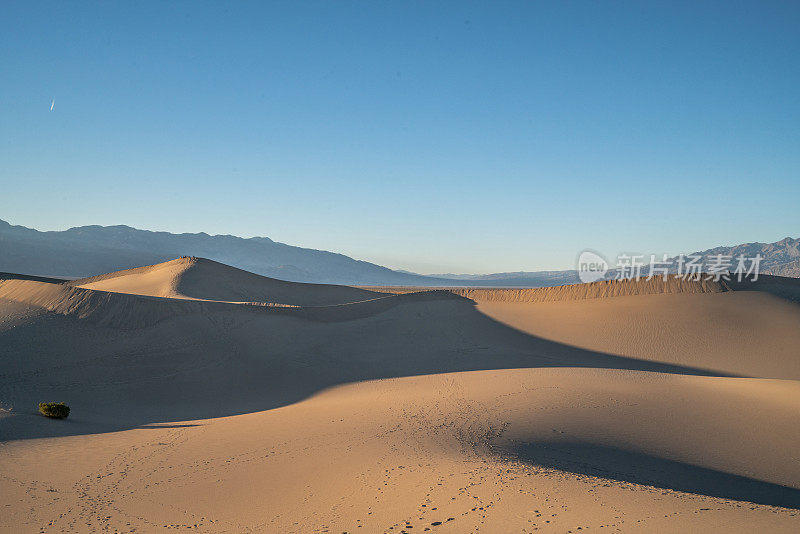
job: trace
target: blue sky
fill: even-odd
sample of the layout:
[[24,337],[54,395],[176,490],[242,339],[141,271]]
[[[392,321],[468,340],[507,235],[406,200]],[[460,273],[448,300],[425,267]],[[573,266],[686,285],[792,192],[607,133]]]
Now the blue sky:
[[266,236],[291,244],[336,251],[389,266],[423,272],[487,272],[573,268],[577,254],[586,247],[614,256],[621,251],[676,254],[720,245],[800,236],[800,4],[793,2],[362,2],[202,3],[198,2],[4,3],[0,25],[0,219],[40,229],[60,229],[87,224],[126,224],[144,229]]

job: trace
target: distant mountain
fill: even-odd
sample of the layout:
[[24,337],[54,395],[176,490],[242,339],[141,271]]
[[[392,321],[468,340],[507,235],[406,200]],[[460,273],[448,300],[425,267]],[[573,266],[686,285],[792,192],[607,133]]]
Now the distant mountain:
[[209,235],[205,233],[190,233],[178,234],[141,230],[125,226],[87,226],[72,228],[65,231],[40,231],[0,221],[0,271],[63,277],[86,277],[123,269],[159,263],[183,256],[197,256],[211,259],[262,275],[290,281],[371,285],[422,285],[428,282],[428,277],[398,272],[369,262],[355,260],[342,254],[291,246],[273,241],[265,237],[244,238],[228,235]]
[[774,243],[749,243],[726,247],[718,247],[693,254],[701,256],[705,262],[709,257],[717,255],[731,256],[735,258],[742,254],[747,258],[753,258],[758,254],[763,257],[760,264],[760,273],[791,277],[800,277],[800,238],[794,239],[787,237]]
[[[732,256],[734,269],[737,256],[744,255],[748,260],[747,265],[750,265],[749,259],[754,258],[757,254],[762,256],[759,273],[790,277],[800,277],[800,238],[794,239],[787,237],[774,243],[750,243],[724,247],[720,247],[692,253],[685,256],[700,256],[698,264],[705,265],[710,264],[710,257],[719,255]],[[488,283],[499,286],[518,286],[541,287],[580,283],[576,269],[562,271],[514,272],[506,272],[480,275],[466,274],[434,274],[429,276],[457,281],[466,285],[484,285]],[[641,271],[642,275],[647,275],[649,256],[643,256],[641,260],[645,263]],[[677,271],[677,257],[671,259],[672,267],[668,270],[673,273]],[[616,276],[617,270],[612,267],[605,278],[612,279]],[[615,258],[609,258],[613,265]]]
[[[485,275],[422,275],[405,271],[398,271],[336,253],[292,246],[276,242],[266,237],[242,238],[229,235],[209,235],[205,233],[188,233],[178,234],[141,230],[125,226],[83,226],[61,231],[40,231],[0,221],[0,271],[34,275],[79,278],[168,261],[181,256],[204,257],[262,275],[289,281],[357,285],[541,287],[579,283],[576,270],[498,273]],[[800,239],[787,238],[772,244],[753,243],[729,247],[721,247],[697,253],[701,255],[725,254],[736,255],[743,253],[750,256],[760,253],[763,257],[761,273],[800,277]]]
[[[463,282],[451,279],[426,276],[404,271],[398,271],[336,253],[292,246],[276,242],[266,237],[242,238],[229,235],[209,235],[205,233],[188,233],[178,234],[141,230],[122,225],[105,227],[95,225],[71,228],[64,231],[39,231],[0,220],[0,271],[43,276],[82,278],[130,268],[161,263],[182,256],[204,257],[262,275],[289,281],[357,285],[443,286],[454,285],[486,286],[499,284],[491,280]],[[501,285],[557,285],[531,273],[531,277],[518,280],[509,280]]]

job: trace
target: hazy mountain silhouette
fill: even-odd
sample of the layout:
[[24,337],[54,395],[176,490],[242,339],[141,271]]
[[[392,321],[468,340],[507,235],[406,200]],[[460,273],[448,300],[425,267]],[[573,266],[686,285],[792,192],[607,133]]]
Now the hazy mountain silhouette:
[[790,277],[800,277],[800,238],[792,239],[790,236],[774,243],[749,243],[726,247],[718,247],[693,254],[702,256],[704,260],[712,256],[721,254],[735,258],[742,254],[748,259],[760,254],[763,258],[760,265],[760,272],[767,274]]
[[[243,238],[230,235],[211,235],[204,233],[187,233],[179,234],[141,230],[126,226],[81,226],[62,231],[41,231],[0,221],[0,271],[46,276],[79,278],[171,260],[179,256],[195,256],[207,258],[259,274],[289,281],[362,285],[542,287],[575,283],[579,281],[575,270],[501,273],[482,275],[421,275],[405,271],[398,271],[336,253],[287,245],[264,237]],[[800,239],[786,239],[772,244],[757,243],[712,249],[698,254],[763,254],[762,272],[787,276],[800,276]]]

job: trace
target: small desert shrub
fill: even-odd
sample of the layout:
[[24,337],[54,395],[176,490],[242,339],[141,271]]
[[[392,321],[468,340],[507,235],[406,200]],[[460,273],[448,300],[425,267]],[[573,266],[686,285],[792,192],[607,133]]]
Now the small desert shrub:
[[39,410],[42,415],[53,418],[66,418],[70,412],[70,408],[62,402],[44,402],[39,404]]

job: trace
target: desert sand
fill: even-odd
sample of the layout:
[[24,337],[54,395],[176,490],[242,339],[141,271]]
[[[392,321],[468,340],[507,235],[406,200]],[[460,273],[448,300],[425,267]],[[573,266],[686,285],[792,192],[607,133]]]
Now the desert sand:
[[[280,282],[203,259],[183,258],[165,263],[72,282],[4,274],[0,278],[0,532],[157,532],[177,529],[201,532],[678,532],[797,532],[800,528],[800,316],[796,282],[771,276],[749,286],[669,280],[610,282],[536,290],[424,290],[333,286]],[[50,420],[36,414],[37,401],[67,401],[73,412],[67,420]]]

